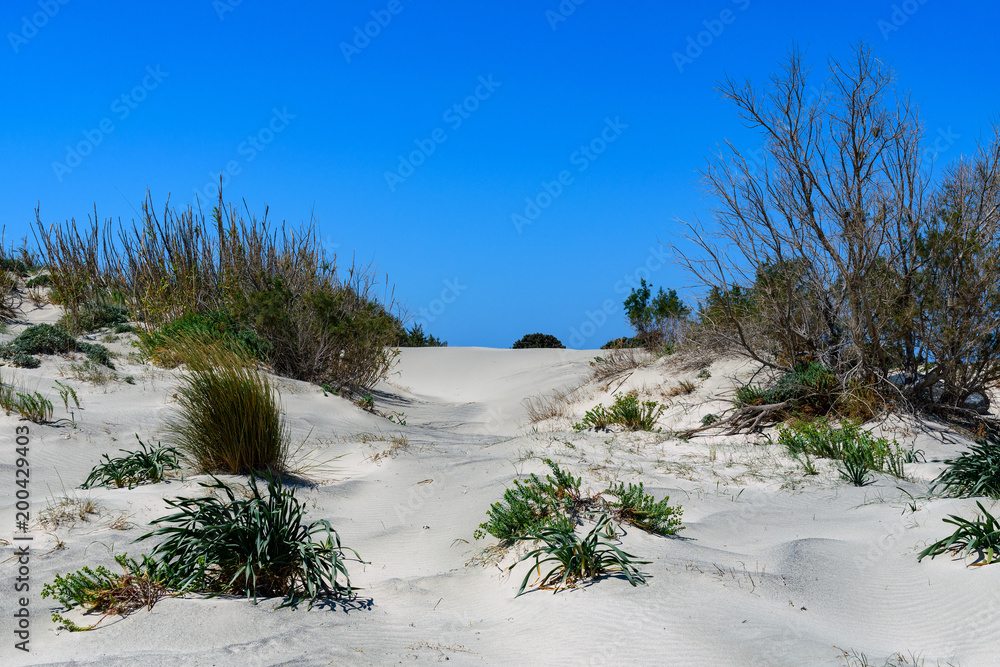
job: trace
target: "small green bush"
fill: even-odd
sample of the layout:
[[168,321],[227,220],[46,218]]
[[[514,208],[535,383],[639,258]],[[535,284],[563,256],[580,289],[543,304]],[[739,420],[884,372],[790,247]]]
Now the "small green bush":
[[269,345],[250,328],[242,324],[233,316],[223,312],[218,311],[203,313],[191,313],[169,322],[158,330],[138,332],[140,350],[150,358],[164,366],[171,367],[180,362],[177,353],[172,349],[177,339],[200,339],[210,342],[217,342],[236,352],[249,352],[254,359],[264,361],[268,360]]
[[44,273],[36,276],[28,280],[25,285],[28,288],[50,287],[52,283],[50,274]]
[[119,450],[126,455],[112,459],[107,454],[103,454],[104,462],[95,466],[80,488],[87,489],[97,486],[108,486],[113,485],[117,488],[126,487],[130,489],[141,484],[160,482],[168,471],[179,469],[179,451],[172,447],[164,447],[159,444],[155,447],[151,447],[142,442],[137,434],[135,435],[141,447],[140,451]]
[[103,566],[93,569],[89,567],[64,575],[57,574],[53,583],[43,585],[42,598],[56,598],[67,612],[77,607],[104,614],[90,626],[79,626],[58,613],[52,614],[52,620],[72,631],[82,631],[91,630],[110,615],[126,615],[144,606],[150,609],[160,599],[171,594],[164,580],[170,578],[158,564],[144,554],[140,562],[121,553],[114,558],[125,573],[116,575]]
[[113,369],[109,351],[104,345],[79,342],[61,328],[47,324],[39,324],[30,327],[21,333],[9,343],[0,347],[0,355],[18,365],[24,364],[26,368],[38,366],[32,356],[43,354],[48,355],[75,352],[83,352],[90,360]]
[[960,497],[985,496],[1000,500],[1000,433],[988,433],[986,438],[978,441],[958,458],[946,460],[947,467],[932,484],[932,491],[942,487],[944,494]]
[[737,389],[734,402],[737,407],[775,404],[789,401],[791,405],[788,412],[792,414],[826,414],[834,405],[841,393],[840,384],[830,369],[818,363],[809,362],[801,364],[792,372],[784,374],[768,387],[746,385]]
[[580,498],[579,492],[580,478],[574,478],[550,460],[545,459],[552,473],[543,480],[532,473],[526,481],[514,480],[514,488],[505,490],[502,500],[491,505],[487,513],[489,518],[474,533],[475,539],[481,539],[487,533],[503,541],[514,540],[519,536],[556,525],[574,525],[574,521],[567,516]]
[[630,483],[626,486],[623,482],[617,482],[602,494],[616,496],[619,501],[608,504],[618,520],[627,522],[651,533],[662,535],[673,535],[682,529],[681,522],[682,508],[668,506],[669,496],[665,496],[662,500],[656,501],[653,496],[645,493],[641,482],[637,485]]
[[602,345],[600,349],[615,349],[638,348],[644,347],[644,342],[638,337],[620,337],[609,340],[606,344]]
[[241,474],[264,470],[285,471],[288,463],[290,434],[282,412],[278,396],[268,377],[255,366],[248,353],[237,353],[220,343],[182,336],[174,339],[172,348],[189,370],[182,377],[178,391],[178,412],[167,421],[166,431],[171,442],[203,471]]
[[665,410],[665,406],[654,401],[639,402],[637,397],[633,394],[619,394],[611,408],[607,409],[600,405],[587,412],[582,420],[572,427],[579,431],[590,429],[605,429],[610,424],[619,424],[632,431],[652,431],[655,427],[656,422]]
[[22,260],[10,258],[0,258],[0,270],[7,271],[14,273],[20,277],[26,277],[29,273],[27,265]]
[[37,357],[18,351],[10,354],[7,359],[13,366],[17,367],[30,369],[39,367],[41,362]]
[[533,333],[524,336],[513,344],[512,349],[546,348],[555,349],[565,349],[565,347],[556,337],[549,334]]
[[354,597],[345,561],[345,552],[349,551],[360,560],[357,551],[341,546],[340,537],[327,520],[304,523],[305,504],[296,498],[294,489],[284,486],[279,477],[268,475],[266,492],[262,492],[255,475],[250,476],[247,498],[238,498],[231,487],[218,479],[200,484],[212,494],[195,498],[166,499],[167,504],[178,512],[151,521],[159,528],[140,537],[137,541],[158,537],[167,537],[151,553],[160,568],[171,573],[170,588],[217,594],[244,594],[256,602],[257,596],[286,596],[290,599],[281,606],[294,605],[301,595],[309,599],[310,607],[321,597]]
[[416,324],[409,331],[400,324],[397,345],[400,347],[447,347],[447,342],[439,339],[432,335],[425,334],[420,324]]
[[[582,540],[571,526],[549,527],[527,535],[521,539],[541,541],[543,545],[525,554],[511,569],[521,562],[533,558],[535,562],[525,576],[518,591],[517,597],[523,593],[533,573],[538,572],[538,583],[540,588],[551,588],[557,593],[561,588],[572,587],[577,581],[593,579],[608,573],[621,572],[633,587],[646,581],[636,566],[650,563],[647,561],[637,561],[633,555],[621,550],[607,539],[613,534],[608,515],[602,515],[595,525]],[[549,563],[554,565],[545,575],[541,574],[542,566]]]

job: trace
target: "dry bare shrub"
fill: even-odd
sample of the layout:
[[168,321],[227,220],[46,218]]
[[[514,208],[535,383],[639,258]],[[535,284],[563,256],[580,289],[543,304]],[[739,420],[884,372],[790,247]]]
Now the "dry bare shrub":
[[825,87],[811,86],[801,55],[794,50],[783,68],[765,88],[728,78],[720,87],[723,96],[736,106],[743,121],[762,136],[761,158],[728,142],[703,173],[708,192],[716,199],[716,230],[712,235],[692,223],[690,237],[702,255],[695,257],[675,248],[682,262],[708,291],[700,313],[704,338],[719,349],[739,353],[772,368],[791,372],[805,363],[820,363],[832,370],[846,388],[869,383],[879,394],[938,409],[960,409],[973,394],[983,394],[1000,381],[1000,285],[995,278],[1000,272],[1000,133],[995,132],[991,143],[933,179],[926,166],[931,157],[916,110],[907,96],[895,93],[893,72],[861,44],[850,63],[832,62]]

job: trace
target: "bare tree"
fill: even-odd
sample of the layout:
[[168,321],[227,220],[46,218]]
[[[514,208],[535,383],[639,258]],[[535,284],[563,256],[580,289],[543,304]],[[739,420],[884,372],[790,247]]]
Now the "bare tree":
[[802,56],[796,49],[764,88],[729,78],[719,86],[723,97],[734,104],[746,125],[760,133],[763,147],[757,159],[728,141],[703,172],[707,191],[717,201],[713,234],[696,224],[688,225],[700,256],[694,257],[674,248],[681,262],[709,292],[700,317],[715,342],[779,370],[791,370],[804,361],[818,361],[833,370],[845,386],[878,385],[914,401],[957,405],[1000,379],[1000,318],[998,278],[1000,218],[997,214],[1000,141],[949,171],[935,184],[928,179],[922,129],[914,104],[895,91],[893,72],[861,43],[849,64],[831,62],[825,86],[810,86]]

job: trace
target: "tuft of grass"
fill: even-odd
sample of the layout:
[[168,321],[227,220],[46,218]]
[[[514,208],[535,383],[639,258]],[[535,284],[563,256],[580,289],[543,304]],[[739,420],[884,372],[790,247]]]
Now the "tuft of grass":
[[617,519],[634,525],[648,532],[661,535],[673,535],[682,529],[681,522],[682,508],[668,505],[669,495],[657,502],[651,494],[645,493],[641,482],[637,485],[630,483],[626,485],[620,482],[611,486],[603,495],[611,495],[617,498],[617,502],[608,504]]
[[980,514],[976,519],[968,520],[954,515],[942,520],[957,527],[954,533],[947,537],[930,545],[919,554],[918,561],[928,556],[932,557],[948,552],[967,558],[973,553],[980,553],[984,564],[992,563],[1000,552],[1000,522],[983,507],[982,503],[977,501]]
[[595,357],[590,363],[592,368],[591,379],[599,381],[609,380],[624,373],[649,364],[654,358],[643,349],[630,347],[611,348],[604,356]]
[[687,395],[693,393],[697,387],[693,382],[686,380],[682,380],[675,386],[666,391],[665,395],[670,398],[682,395]]
[[932,490],[942,489],[944,494],[960,497],[985,496],[996,499],[1000,498],[1000,434],[990,432],[985,439],[980,440],[957,458],[944,461],[948,466],[932,483]]
[[159,528],[140,537],[138,542],[153,537],[167,537],[150,554],[171,574],[171,588],[219,594],[244,594],[256,602],[257,596],[286,596],[290,599],[282,606],[294,605],[301,595],[308,598],[311,606],[321,597],[353,597],[355,589],[351,586],[345,560],[346,550],[361,560],[353,549],[342,547],[339,536],[326,519],[304,523],[305,505],[295,497],[294,489],[285,487],[279,477],[267,474],[267,489],[263,493],[254,474],[249,478],[248,497],[238,498],[231,487],[218,479],[200,484],[212,494],[196,498],[178,498],[165,501],[178,512],[151,521]]
[[[647,561],[637,561],[633,555],[623,551],[608,539],[614,534],[608,515],[602,515],[587,535],[581,539],[572,527],[560,526],[546,528],[522,537],[521,539],[540,541],[542,545],[524,555],[511,569],[521,562],[532,558],[536,561],[526,575],[516,595],[522,595],[533,573],[537,573],[538,587],[544,589],[550,588],[557,592],[562,588],[573,587],[578,581],[594,579],[608,573],[621,572],[633,587],[646,581],[636,566],[650,563]],[[552,568],[542,576],[542,566],[548,563],[552,564]]]
[[89,521],[91,515],[99,514],[98,504],[88,496],[84,497],[73,494],[68,494],[57,499],[53,499],[48,502],[45,508],[38,513],[38,521],[41,526],[53,528],[57,528],[65,524],[74,524],[80,521]]
[[550,396],[541,395],[524,399],[523,404],[529,419],[529,423],[535,423],[558,417],[567,417],[569,399],[568,398],[572,391],[555,390]]
[[80,488],[87,489],[97,486],[108,486],[113,485],[117,488],[126,487],[130,489],[145,483],[156,483],[162,480],[168,471],[179,469],[179,452],[174,447],[164,447],[158,443],[156,447],[150,447],[135,435],[142,449],[138,451],[119,450],[127,455],[112,459],[107,454],[103,455],[104,462],[94,467]]
[[178,390],[178,412],[168,420],[166,430],[170,441],[202,471],[240,474],[263,470],[284,471],[288,466],[290,449],[290,431],[284,419],[277,393],[264,373],[256,368],[246,352],[237,352],[216,342],[208,342],[202,339],[181,336],[174,339],[173,348],[188,367]]
[[655,423],[665,410],[665,406],[654,401],[639,402],[636,395],[630,393],[617,396],[611,408],[607,409],[600,405],[587,412],[582,420],[574,425],[574,429],[580,431],[590,428],[597,429],[607,428],[608,424],[620,424],[629,430],[636,431],[640,430],[651,431],[655,428]]
[[102,565],[94,569],[86,566],[75,572],[64,575],[57,574],[53,583],[43,585],[42,597],[57,599],[66,612],[78,607],[94,612],[103,614],[96,622],[88,626],[80,626],[58,613],[52,614],[52,620],[73,632],[91,630],[110,615],[124,616],[144,606],[150,611],[156,601],[171,594],[164,582],[164,572],[147,556],[143,554],[140,562],[123,553],[114,557],[124,574],[114,574]]

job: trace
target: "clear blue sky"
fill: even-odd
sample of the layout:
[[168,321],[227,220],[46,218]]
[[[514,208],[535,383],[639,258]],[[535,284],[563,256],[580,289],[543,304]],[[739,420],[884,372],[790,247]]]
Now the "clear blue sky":
[[[711,204],[697,187],[698,171],[716,144],[728,138],[743,144],[753,139],[714,89],[725,74],[762,81],[797,42],[821,76],[828,57],[845,57],[857,39],[867,40],[897,69],[900,86],[913,92],[929,132],[944,131],[959,137],[940,159],[969,152],[997,115],[998,7],[995,3],[931,0],[820,3],[750,0],[612,2],[608,0],[512,0],[491,3],[450,0],[384,0],[344,2],[172,1],[7,0],[0,9],[0,66],[5,94],[0,113],[0,221],[6,226],[5,245],[27,234],[38,202],[43,221],[86,220],[96,205],[99,216],[131,220],[148,187],[155,201],[186,205],[227,171],[226,198],[296,225],[317,216],[326,248],[344,261],[372,262],[396,287],[395,294],[430,332],[454,344],[508,347],[525,332],[551,333],[573,347],[595,347],[628,331],[621,309],[628,279],[649,275],[652,284],[687,289],[689,278],[664,258],[662,245],[679,233],[676,218],[711,220]],[[690,62],[679,62],[691,41],[702,41]],[[531,211],[526,197],[546,207]]]

